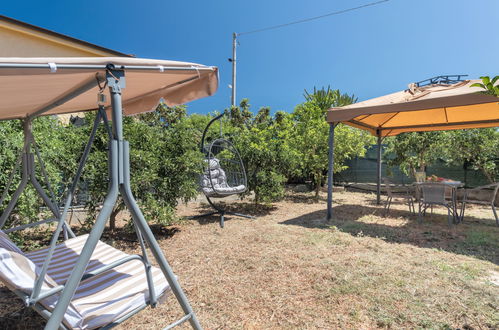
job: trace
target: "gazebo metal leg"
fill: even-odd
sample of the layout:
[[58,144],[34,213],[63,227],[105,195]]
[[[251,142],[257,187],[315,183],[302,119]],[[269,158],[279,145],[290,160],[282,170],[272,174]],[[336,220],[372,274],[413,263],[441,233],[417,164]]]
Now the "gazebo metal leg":
[[328,176],[327,180],[328,184],[327,197],[327,210],[326,221],[331,221],[332,219],[333,186],[334,159],[334,138],[335,128],[337,124],[330,123],[329,131],[328,150]]

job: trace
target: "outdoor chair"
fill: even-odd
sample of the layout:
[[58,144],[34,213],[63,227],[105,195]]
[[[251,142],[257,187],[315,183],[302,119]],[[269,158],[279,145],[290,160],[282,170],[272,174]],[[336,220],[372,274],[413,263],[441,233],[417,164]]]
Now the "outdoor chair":
[[[225,215],[228,214],[251,219],[255,217],[244,214],[228,211],[222,199],[226,197],[238,194],[242,194],[247,191],[247,178],[246,173],[242,159],[238,151],[231,141],[224,138],[222,131],[223,117],[231,114],[227,112],[223,112],[211,120],[205,128],[201,140],[201,151],[205,156],[203,170],[200,180],[201,190],[214,211],[208,213],[189,217],[192,219],[200,218],[216,214],[220,215],[220,227],[224,228]],[[212,125],[218,121],[220,125],[220,136],[210,143],[207,142],[207,135]]]
[[451,225],[453,220],[456,222],[458,218],[457,210],[456,187],[444,183],[434,182],[428,182],[424,183],[418,184],[418,188],[420,193],[418,220],[421,224],[423,215],[426,215],[426,211],[428,207],[432,207],[435,205],[440,205],[446,207],[448,212],[448,224]]
[[409,211],[413,214],[415,214],[414,199],[412,193],[408,187],[403,185],[395,185],[387,178],[382,178],[386,188],[387,198],[384,208],[385,215],[389,213],[389,211],[393,198],[400,199],[404,199],[406,203],[407,203],[409,207]]
[[[495,183],[481,186],[468,190],[466,190],[464,196],[462,205],[461,216],[461,221],[464,217],[464,212],[466,203],[469,203],[485,205],[490,205],[492,209],[496,221],[496,225],[499,226],[499,220],[496,209],[495,204],[496,197],[499,189],[499,182]],[[492,191],[491,196],[490,194],[490,199],[486,200],[482,200],[474,199],[470,198],[469,196],[481,191]]]

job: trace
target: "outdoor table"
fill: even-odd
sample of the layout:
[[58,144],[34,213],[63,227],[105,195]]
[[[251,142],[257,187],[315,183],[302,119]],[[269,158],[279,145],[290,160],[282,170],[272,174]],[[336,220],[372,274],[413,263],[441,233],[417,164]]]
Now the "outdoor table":
[[431,181],[426,181],[424,182],[414,182],[416,189],[416,199],[420,202],[420,185],[427,183],[438,183],[446,185],[451,189],[451,194],[450,199],[451,197],[452,205],[454,222],[457,223],[461,222],[464,214],[464,206],[465,208],[464,202],[461,208],[459,216],[457,210],[457,189],[465,186],[461,181],[437,181],[439,182]]

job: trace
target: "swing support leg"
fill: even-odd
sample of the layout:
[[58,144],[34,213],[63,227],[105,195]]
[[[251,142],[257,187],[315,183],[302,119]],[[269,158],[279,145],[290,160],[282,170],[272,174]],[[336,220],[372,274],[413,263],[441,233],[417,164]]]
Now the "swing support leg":
[[[21,158],[20,158],[22,170],[21,177],[21,181],[18,187],[13,194],[12,197],[7,206],[0,216],[0,229],[4,226],[7,220],[15,206],[19,198],[29,183],[35,188],[35,190],[56,219],[61,219],[59,208],[55,200],[55,195],[51,188],[47,173],[35,142],[32,131],[32,118],[27,118],[23,120],[24,145]],[[32,146],[33,146],[38,157],[39,165],[43,174],[44,175],[47,187],[51,192],[52,199],[49,197],[41,185],[36,176],[35,169],[35,155],[32,151]],[[65,239],[68,239],[68,234],[72,237],[76,237],[68,225],[64,220],[63,226]],[[6,197],[8,191],[5,191],[2,197]],[[14,171],[18,168],[18,165],[16,164]]]

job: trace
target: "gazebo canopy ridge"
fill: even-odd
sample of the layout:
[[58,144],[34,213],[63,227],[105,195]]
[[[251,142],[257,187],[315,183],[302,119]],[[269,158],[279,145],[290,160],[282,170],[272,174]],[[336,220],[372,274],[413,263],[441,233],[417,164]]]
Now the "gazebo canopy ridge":
[[342,122],[348,125],[370,131],[373,135],[392,136],[405,132],[445,130],[472,128],[494,127],[499,126],[499,103],[496,97],[482,93],[483,90],[477,87],[470,87],[481,80],[466,80],[452,84],[442,83],[432,84],[420,87],[417,83],[410,84],[408,89],[346,106],[328,109],[327,121],[331,123]]

